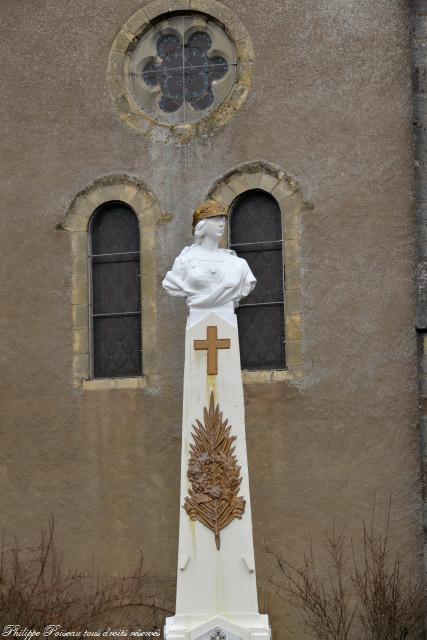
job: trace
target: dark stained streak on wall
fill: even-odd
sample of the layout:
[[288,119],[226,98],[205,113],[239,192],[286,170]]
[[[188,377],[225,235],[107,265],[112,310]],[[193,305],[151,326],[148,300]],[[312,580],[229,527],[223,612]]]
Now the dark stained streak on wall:
[[[420,410],[420,435],[421,457],[422,489],[425,503],[427,496],[426,484],[427,474],[427,0],[415,0],[412,4],[411,29],[412,37],[413,72],[412,76],[413,84],[413,125],[415,149],[416,226],[417,248],[416,279],[417,296],[416,319],[416,326],[418,331]],[[424,509],[424,534],[427,538],[427,515]],[[424,560],[427,567],[426,556]]]

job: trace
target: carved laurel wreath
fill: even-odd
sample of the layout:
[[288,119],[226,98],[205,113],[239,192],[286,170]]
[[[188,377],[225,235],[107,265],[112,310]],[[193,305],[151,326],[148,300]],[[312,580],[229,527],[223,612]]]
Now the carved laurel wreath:
[[245,508],[245,499],[238,496],[241,482],[240,467],[234,454],[235,448],[233,444],[237,437],[230,435],[231,425],[227,425],[228,420],[223,421],[223,416],[217,403],[215,407],[214,395],[212,391],[210,398],[209,409],[204,408],[204,425],[197,419],[192,434],[194,443],[190,445],[190,455],[187,476],[191,484],[188,495],[185,499],[184,507],[191,520],[197,520],[214,532],[216,547],[220,550],[220,531],[224,528],[235,518],[242,518]]

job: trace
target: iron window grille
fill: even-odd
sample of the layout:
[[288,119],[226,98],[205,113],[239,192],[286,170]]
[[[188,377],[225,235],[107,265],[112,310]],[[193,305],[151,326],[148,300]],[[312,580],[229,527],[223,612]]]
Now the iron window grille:
[[141,376],[143,372],[142,358],[141,305],[140,236],[137,217],[129,206],[120,202],[109,202],[100,206],[93,214],[90,226],[89,261],[90,285],[90,334],[91,378],[117,378]]
[[249,370],[278,370],[286,368],[285,352],[284,309],[284,269],[281,212],[277,201],[269,193],[256,189],[245,192],[238,196],[231,206],[229,230],[229,245],[239,257],[245,258],[258,281],[253,293],[241,301],[237,311],[241,360],[241,368]]

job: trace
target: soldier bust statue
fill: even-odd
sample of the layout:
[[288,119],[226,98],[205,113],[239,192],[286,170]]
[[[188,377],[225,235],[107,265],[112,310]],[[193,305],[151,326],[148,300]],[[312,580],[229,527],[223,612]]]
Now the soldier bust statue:
[[189,308],[195,309],[236,308],[241,299],[249,295],[255,286],[256,280],[247,263],[244,259],[238,257],[233,250],[219,248],[218,244],[224,233],[227,211],[223,205],[214,201],[208,201],[197,208],[193,215],[193,229],[194,241],[192,245],[184,248],[180,254],[175,260],[172,269],[165,276],[162,285],[170,295],[185,297]]

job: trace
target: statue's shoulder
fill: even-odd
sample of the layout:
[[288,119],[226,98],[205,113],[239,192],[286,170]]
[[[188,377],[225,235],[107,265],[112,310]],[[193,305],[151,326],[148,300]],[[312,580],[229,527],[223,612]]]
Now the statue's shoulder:
[[183,248],[179,255],[178,254],[177,259],[182,259],[186,260],[191,254],[192,245],[191,245]]
[[189,252],[190,247],[184,247],[180,253],[176,257],[173,264],[172,271],[178,273],[183,274],[186,270],[188,265],[188,261],[190,257]]
[[224,254],[226,254],[230,256],[238,258],[237,257],[237,255],[235,251],[231,249],[228,249],[222,248],[218,250],[220,251]]
[[234,250],[230,249],[220,249],[220,251],[221,251],[228,255],[230,260],[231,260],[235,263],[239,263],[242,267],[245,265],[247,265],[247,261],[243,258],[239,257]]

